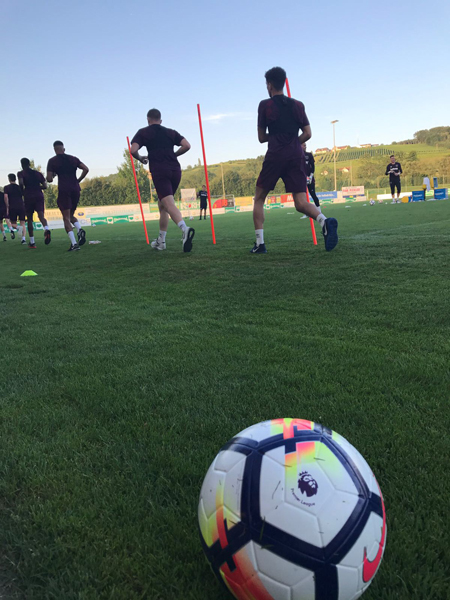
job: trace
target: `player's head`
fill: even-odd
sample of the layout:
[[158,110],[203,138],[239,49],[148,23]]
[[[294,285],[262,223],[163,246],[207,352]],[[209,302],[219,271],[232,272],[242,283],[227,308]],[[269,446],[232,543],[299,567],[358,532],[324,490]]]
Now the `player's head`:
[[206,189],[206,185],[203,185],[202,188],[205,192]]
[[158,109],[154,108],[149,110],[147,114],[147,118],[149,125],[154,124],[160,124],[162,121],[161,117],[161,113]]
[[56,141],[55,141],[53,145],[55,153],[58,154],[63,154],[65,151],[64,145],[62,141],[58,140]]
[[14,183],[16,181],[16,177],[15,174],[11,174],[13,173],[9,174],[8,175],[8,180],[12,183]]
[[307,145],[305,141],[302,145],[303,150],[306,151]]
[[395,163],[395,156],[394,154],[390,156],[390,161],[391,163]]
[[282,92],[286,81],[286,71],[280,67],[273,67],[272,69],[268,70],[265,74],[267,89],[270,97],[272,97],[274,94]]
[[26,169],[30,168],[30,164],[31,164],[29,159],[27,158],[22,158],[20,162],[21,162],[22,169]]

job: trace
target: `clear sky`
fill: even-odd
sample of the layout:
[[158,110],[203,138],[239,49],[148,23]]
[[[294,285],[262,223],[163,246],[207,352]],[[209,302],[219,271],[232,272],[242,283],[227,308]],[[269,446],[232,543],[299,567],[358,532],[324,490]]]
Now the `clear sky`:
[[146,124],[146,111],[154,106],[162,111],[164,125],[178,130],[192,143],[192,150],[181,159],[183,167],[196,163],[201,156],[196,104],[201,103],[208,163],[262,155],[267,147],[258,143],[256,135],[256,112],[259,101],[266,97],[264,72],[275,65],[286,68],[293,96],[304,101],[313,132],[310,149],[332,145],[332,119],[340,119],[336,127],[336,144],[379,143],[409,138],[419,129],[450,124],[449,111],[450,84],[448,35],[450,3],[442,1],[397,0],[392,2],[315,0],[228,0],[224,2],[200,0],[146,0],[79,0],[75,2],[52,0],[0,0],[0,56],[2,87],[0,98],[0,185],[7,184],[6,173],[19,171],[21,157],[26,156],[45,167],[55,139],[62,139],[68,153],[74,154],[90,167],[92,176],[114,173],[121,160],[127,137]]

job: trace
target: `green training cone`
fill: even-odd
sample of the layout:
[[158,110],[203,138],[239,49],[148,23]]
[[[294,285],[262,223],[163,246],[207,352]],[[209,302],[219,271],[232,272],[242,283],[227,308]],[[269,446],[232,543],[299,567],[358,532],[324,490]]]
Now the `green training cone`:
[[37,276],[37,273],[32,270],[25,270],[21,275],[21,277],[36,276]]

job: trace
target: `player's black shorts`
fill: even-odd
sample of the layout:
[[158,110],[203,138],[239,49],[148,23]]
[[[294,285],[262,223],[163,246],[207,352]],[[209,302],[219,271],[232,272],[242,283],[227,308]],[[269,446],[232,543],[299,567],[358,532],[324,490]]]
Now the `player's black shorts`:
[[15,205],[9,207],[9,218],[12,223],[16,223],[18,221],[24,221],[25,219],[25,206],[22,204],[21,206]]
[[398,180],[399,181],[391,181],[390,184],[391,194],[392,196],[395,192],[395,189],[397,189],[397,193],[400,194],[401,190],[401,182],[399,177]]
[[205,201],[201,200],[200,203],[200,210],[206,210],[207,208],[207,201]]

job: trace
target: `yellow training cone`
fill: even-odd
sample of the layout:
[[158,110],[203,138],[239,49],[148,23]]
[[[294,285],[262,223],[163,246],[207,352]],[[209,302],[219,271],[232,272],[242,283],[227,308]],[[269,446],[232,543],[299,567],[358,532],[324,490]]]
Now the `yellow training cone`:
[[37,276],[37,273],[32,270],[25,270],[21,275],[21,277],[36,276]]

